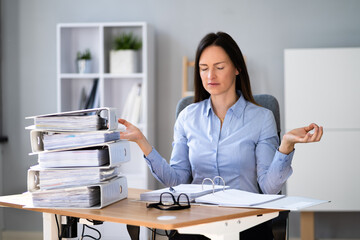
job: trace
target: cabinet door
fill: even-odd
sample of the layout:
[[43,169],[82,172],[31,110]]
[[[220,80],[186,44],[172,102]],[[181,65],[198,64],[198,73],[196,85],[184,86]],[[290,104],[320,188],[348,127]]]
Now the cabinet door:
[[360,48],[350,48],[346,49],[291,49],[285,50],[285,107],[286,129],[290,129],[308,124],[314,122],[321,124],[326,128],[337,129],[341,128],[356,129],[360,129],[360,110],[359,106],[360,100]]
[[330,131],[325,131],[323,138],[320,143],[312,144],[297,144],[296,151],[292,162],[293,174],[289,179],[287,183],[287,194],[293,196],[301,196],[332,201],[330,203],[316,206],[311,210],[330,211],[360,211],[360,173],[359,175],[360,164],[357,146],[360,146],[360,131]]
[[360,110],[359,106],[360,98],[360,48],[339,48],[337,49],[291,49],[285,50],[285,125],[286,131],[315,122],[323,126],[324,130],[323,138],[319,143],[305,144],[297,144],[292,166],[294,171],[287,183],[287,194],[330,200],[330,204],[320,205],[306,210],[333,211],[360,211],[360,189],[358,185],[360,181],[360,176],[357,172],[360,167],[360,162],[357,155],[357,148],[360,144]]

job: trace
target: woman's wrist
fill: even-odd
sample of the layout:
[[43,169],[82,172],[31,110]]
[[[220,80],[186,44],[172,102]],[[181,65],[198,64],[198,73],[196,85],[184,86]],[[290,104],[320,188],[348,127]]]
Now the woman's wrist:
[[290,143],[287,141],[283,139],[283,141],[282,141],[280,146],[279,147],[279,152],[280,152],[287,155],[291,153],[294,149],[295,144],[294,143]]
[[151,152],[152,151],[152,147],[143,134],[142,137],[136,142],[140,148],[143,152],[145,156],[149,155]]

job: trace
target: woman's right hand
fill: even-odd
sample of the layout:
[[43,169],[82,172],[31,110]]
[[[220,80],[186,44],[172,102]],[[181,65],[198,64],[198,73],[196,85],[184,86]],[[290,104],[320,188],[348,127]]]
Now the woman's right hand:
[[120,132],[120,137],[121,139],[131,141],[137,143],[139,147],[140,147],[146,157],[152,151],[152,147],[146,138],[140,130],[135,126],[129,122],[124,119],[118,119],[118,122],[126,127],[126,129],[124,132]]

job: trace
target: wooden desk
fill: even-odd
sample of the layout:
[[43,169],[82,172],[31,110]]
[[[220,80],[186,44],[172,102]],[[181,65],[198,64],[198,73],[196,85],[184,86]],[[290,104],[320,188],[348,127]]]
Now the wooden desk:
[[[220,239],[239,239],[239,232],[274,218],[278,216],[280,210],[264,209],[230,208],[211,206],[192,206],[191,208],[177,211],[163,211],[156,209],[147,209],[145,203],[138,201],[140,193],[146,190],[133,189],[129,189],[129,193],[128,198],[117,202],[102,209],[54,209],[24,208],[24,196],[20,194],[0,197],[0,206],[43,212],[44,239],[48,240],[57,239],[57,229],[54,214],[73,217],[126,224],[166,230],[171,230],[175,229],[182,233],[204,234],[213,240]],[[168,220],[160,220],[164,218]]]

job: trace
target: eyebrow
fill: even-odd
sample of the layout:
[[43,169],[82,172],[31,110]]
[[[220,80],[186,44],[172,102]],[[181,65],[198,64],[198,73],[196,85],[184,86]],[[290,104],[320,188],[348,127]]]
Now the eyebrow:
[[[222,62],[218,62],[212,65],[216,65],[221,64],[227,62],[225,61],[220,61]],[[207,64],[201,63],[199,63],[199,66],[207,66]]]

